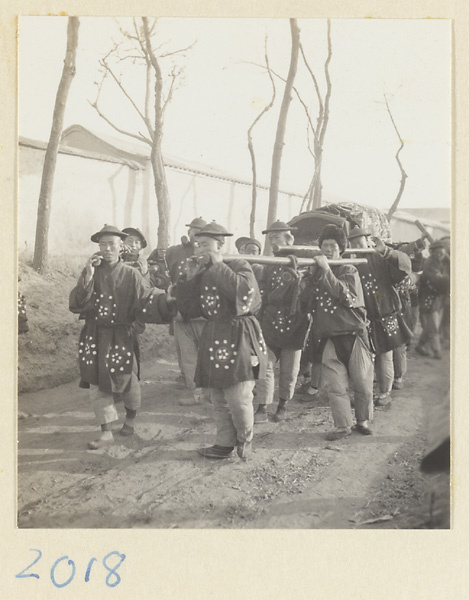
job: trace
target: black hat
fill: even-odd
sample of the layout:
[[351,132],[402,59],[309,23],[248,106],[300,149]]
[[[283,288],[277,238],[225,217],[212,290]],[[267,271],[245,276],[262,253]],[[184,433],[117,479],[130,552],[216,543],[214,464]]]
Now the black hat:
[[235,245],[238,250],[239,250],[242,245],[252,244],[258,247],[261,252],[262,247],[260,242],[257,240],[253,238],[247,237],[240,237],[235,241]]
[[262,231],[262,234],[267,234],[271,232],[288,232],[295,231],[299,228],[290,226],[286,223],[278,220],[277,221],[270,225],[266,230]]
[[348,240],[355,239],[353,238],[364,236],[370,236],[371,234],[362,228],[358,227],[354,227],[350,232],[348,236]]
[[207,225],[206,221],[201,217],[197,218],[194,218],[191,222],[191,223],[185,225],[186,227],[191,228],[197,229],[201,229]]
[[212,237],[220,241],[224,241],[224,237],[231,236],[234,234],[228,232],[223,226],[218,224],[214,220],[212,222],[206,225],[195,234],[196,237],[206,236],[207,237]]
[[320,248],[324,240],[328,239],[332,239],[336,241],[339,247],[341,253],[344,252],[346,245],[346,238],[344,230],[336,225],[332,224],[327,224],[323,229],[320,234],[318,243]]
[[113,235],[119,237],[123,240],[129,235],[120,230],[114,226],[105,224],[103,228],[99,231],[95,233],[91,236],[91,241],[98,243],[101,236],[106,235]]
[[430,244],[429,249],[431,250],[439,248],[447,249],[447,244],[443,241],[440,239],[435,241]]
[[132,235],[140,238],[142,248],[144,248],[147,246],[147,242],[144,235],[139,228],[127,227],[122,230],[122,232],[124,232],[128,234],[128,235]]

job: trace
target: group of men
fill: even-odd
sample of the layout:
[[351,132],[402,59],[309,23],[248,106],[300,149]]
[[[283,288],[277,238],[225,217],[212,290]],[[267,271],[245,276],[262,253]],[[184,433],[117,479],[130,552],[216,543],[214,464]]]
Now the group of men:
[[[197,218],[188,224],[188,237],[164,254],[171,284],[166,291],[159,288],[140,252],[147,244],[142,232],[135,228],[118,229],[107,225],[90,237],[100,250],[90,257],[70,297],[70,309],[86,321],[79,342],[80,385],[90,388],[90,397],[102,434],[88,446],[94,450],[113,442],[112,425],[118,418],[114,403],[117,394],[124,402],[126,417],[119,434],[131,436],[140,404],[138,335],[146,323],[171,323],[180,367],[189,394],[179,402],[185,406],[211,401],[216,428],[216,444],[198,451],[205,458],[224,459],[236,452],[244,460],[250,451],[255,424],[284,421],[297,384],[303,387],[305,401],[311,401],[322,386],[326,389],[335,426],[326,439],[335,440],[350,436],[353,430],[362,435],[372,435],[373,407],[389,405],[392,389],[402,389],[406,366],[406,352],[414,328],[411,297],[420,275],[420,314],[423,330],[416,351],[440,359],[439,328],[449,293],[449,259],[442,242],[432,244],[421,274],[412,269],[416,254],[411,244],[397,250],[358,226],[347,233],[335,225],[325,225],[310,267],[300,269],[293,248],[288,260],[265,264],[254,258],[261,253],[262,244],[246,236],[235,241],[239,254],[224,260],[225,239],[232,235],[223,226]],[[270,247],[293,247],[295,228],[278,220],[263,231]],[[268,409],[275,399],[275,365],[278,364],[278,403],[273,415]],[[341,259],[343,255],[368,259],[357,264]],[[155,250],[147,261],[152,266],[162,254]],[[352,413],[349,381],[354,392]],[[377,381],[377,393],[373,393],[373,378]]]

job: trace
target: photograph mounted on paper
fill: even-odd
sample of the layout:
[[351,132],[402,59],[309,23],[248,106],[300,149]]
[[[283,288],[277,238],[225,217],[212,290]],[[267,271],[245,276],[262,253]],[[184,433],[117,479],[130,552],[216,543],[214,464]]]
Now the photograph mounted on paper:
[[450,527],[450,380],[451,26],[449,20],[136,18],[73,17],[20,17],[18,83],[18,528],[445,529]]

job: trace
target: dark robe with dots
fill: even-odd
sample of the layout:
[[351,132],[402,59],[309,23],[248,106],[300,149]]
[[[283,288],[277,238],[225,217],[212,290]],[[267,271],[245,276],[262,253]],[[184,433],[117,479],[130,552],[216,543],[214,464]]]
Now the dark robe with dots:
[[367,263],[357,265],[363,289],[367,316],[370,322],[369,332],[373,348],[377,354],[385,353],[407,343],[413,335],[406,323],[401,311],[402,307],[398,292],[395,286],[411,273],[411,261],[408,255],[403,252],[387,248],[385,258],[377,252],[367,254]]
[[175,315],[176,310],[166,303],[166,294],[152,288],[137,270],[120,261],[113,268],[103,261],[96,269],[88,288],[84,284],[84,271],[80,277],[77,285],[70,294],[69,307],[72,312],[80,314],[80,318],[86,320],[79,341],[79,365],[83,388],[88,384],[98,385],[102,391],[121,393],[129,390],[135,361],[133,324],[137,318],[141,321],[149,323],[168,323]]
[[227,264],[222,262],[214,264],[188,281],[185,275],[179,279],[176,289],[177,306],[183,317],[189,319],[202,316],[208,319],[201,337],[195,379],[196,386],[206,388],[227,388],[242,382],[266,377],[267,352],[259,323],[254,315],[259,310],[261,303],[259,289],[250,264],[240,258]]
[[262,280],[259,285],[263,290],[263,301],[261,321],[262,329],[266,343],[275,352],[282,348],[298,350],[303,349],[309,328],[310,320],[308,316],[302,309],[299,299],[301,276],[296,270],[289,267],[269,265],[264,267],[262,275]]
[[356,267],[352,265],[337,265],[325,271],[316,266],[311,276],[304,279],[304,288],[301,294],[301,298],[313,316],[314,337],[321,341],[338,336],[351,335],[360,335],[367,343],[366,314],[364,297],[359,275]]
[[449,257],[445,256],[442,261],[437,260],[435,257],[431,256],[425,260],[422,274],[419,284],[419,300],[420,312],[424,314],[437,311],[443,308],[444,301],[449,296],[450,288],[450,262]]

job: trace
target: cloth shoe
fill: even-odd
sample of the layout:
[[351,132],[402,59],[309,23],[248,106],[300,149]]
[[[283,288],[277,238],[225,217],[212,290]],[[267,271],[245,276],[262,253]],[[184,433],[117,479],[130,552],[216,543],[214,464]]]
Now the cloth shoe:
[[403,378],[401,377],[399,378],[395,378],[393,383],[392,388],[396,390],[399,390],[403,388]]
[[331,441],[333,441],[341,439],[347,437],[351,435],[351,430],[352,429],[349,428],[342,430],[335,430],[326,434],[326,440]]
[[251,442],[238,442],[237,445],[237,453],[239,457],[240,458],[244,460],[249,456],[251,449]]
[[258,407],[254,414],[254,423],[263,423],[268,422],[268,417],[266,409],[262,409]]
[[415,351],[421,355],[424,356],[430,356],[430,353],[423,347],[419,345],[418,345],[416,346],[415,347]]
[[110,445],[114,443],[114,439],[111,431],[107,432],[102,432],[109,435],[103,435],[99,438],[93,441],[88,443],[88,449],[93,450],[97,450],[103,447]]
[[220,459],[229,458],[234,450],[234,446],[228,447],[218,445],[214,445],[207,448],[201,448],[196,451],[205,458]]
[[276,412],[274,416],[274,421],[279,422],[284,421],[286,418],[286,401],[279,401],[278,407]]
[[372,435],[373,433],[371,429],[368,425],[364,425],[356,423],[352,428],[352,430],[356,431],[361,434],[364,435]]
[[376,398],[374,402],[375,406],[382,407],[388,406],[391,403],[392,399],[389,393],[380,393]]
[[124,423],[124,424],[120,430],[119,433],[121,436],[126,436],[126,437],[130,436],[134,434],[134,427],[129,425],[126,423]]

